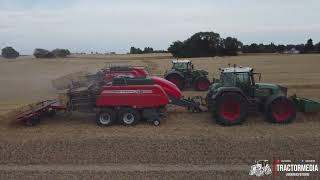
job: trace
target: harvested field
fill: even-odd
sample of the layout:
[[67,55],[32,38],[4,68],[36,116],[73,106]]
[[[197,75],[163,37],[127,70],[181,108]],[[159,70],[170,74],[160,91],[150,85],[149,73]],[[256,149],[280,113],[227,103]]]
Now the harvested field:
[[[277,125],[266,122],[264,117],[256,114],[250,116],[242,126],[224,127],[213,122],[210,113],[191,114],[179,108],[169,107],[167,115],[160,127],[154,127],[147,123],[142,123],[134,127],[125,127],[118,125],[106,128],[97,127],[94,122],[94,115],[75,113],[71,116],[65,115],[59,115],[52,119],[46,119],[37,127],[29,128],[19,125],[9,125],[9,120],[5,118],[0,119],[0,179],[28,179],[59,178],[63,179],[118,178],[178,179],[210,179],[214,176],[222,179],[226,177],[248,179],[249,168],[255,160],[264,159],[289,159],[293,160],[310,159],[320,160],[320,114],[298,114],[296,121],[288,125]],[[52,85],[52,81],[60,77],[77,72],[94,72],[103,67],[108,63],[123,63],[147,66],[149,71],[153,74],[163,74],[170,66],[170,56],[166,54],[154,55],[86,56],[76,56],[64,59],[34,59],[30,57],[21,57],[15,60],[5,60],[0,58],[0,116],[19,106],[46,99],[57,98],[58,92]],[[219,77],[218,67],[226,67],[228,63],[254,67],[256,71],[262,73],[262,82],[277,83],[289,87],[289,94],[297,94],[304,97],[320,100],[320,55],[254,55],[248,56],[205,58],[198,58],[192,59],[196,67],[210,72],[210,78]],[[183,91],[185,96],[205,95],[205,92]],[[315,179],[318,174],[314,174]]]

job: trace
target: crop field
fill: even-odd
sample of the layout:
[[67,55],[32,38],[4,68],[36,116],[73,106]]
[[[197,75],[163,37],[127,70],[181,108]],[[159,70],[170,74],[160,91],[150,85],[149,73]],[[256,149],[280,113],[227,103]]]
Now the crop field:
[[[257,160],[288,159],[292,160],[311,159],[320,160],[320,114],[308,114],[298,113],[295,121],[287,125],[278,125],[267,122],[261,114],[251,114],[241,126],[225,127],[216,124],[209,113],[190,113],[180,108],[168,106],[168,114],[159,127],[155,127],[148,123],[141,123],[133,127],[127,127],[116,125],[106,128],[96,126],[93,114],[74,113],[71,115],[61,114],[51,119],[44,119],[38,126],[30,128],[17,124],[11,124],[9,119],[4,116],[7,112],[20,106],[41,100],[57,98],[58,92],[52,85],[53,80],[71,73],[83,71],[88,72],[95,72],[106,65],[115,63],[141,65],[146,66],[150,74],[161,75],[171,66],[171,57],[167,54],[152,54],[148,55],[91,55],[73,56],[63,59],[37,59],[27,56],[23,56],[13,60],[0,59],[0,179],[58,179],[84,179],[99,178],[112,179],[116,178],[179,179],[201,179],[226,178],[251,179],[248,175],[251,165]],[[320,55],[271,55],[244,55],[232,57],[198,58],[191,59],[197,69],[203,69],[209,72],[210,79],[219,77],[219,67],[226,67],[228,63],[252,67],[258,72],[262,73],[261,82],[275,83],[289,87],[289,94],[295,94],[320,101]],[[200,95],[205,96],[206,92],[199,92],[188,90],[182,92],[186,97]]]

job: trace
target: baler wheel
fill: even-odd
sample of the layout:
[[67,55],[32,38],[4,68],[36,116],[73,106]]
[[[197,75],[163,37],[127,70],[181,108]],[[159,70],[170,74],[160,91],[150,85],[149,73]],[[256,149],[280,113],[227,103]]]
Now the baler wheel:
[[267,109],[266,111],[268,120],[274,123],[283,123],[283,124],[292,122],[295,119],[296,115],[296,111],[295,106],[293,102],[287,98],[283,96],[281,96],[273,100],[267,104]]
[[104,109],[102,110],[96,114],[96,121],[97,125],[102,126],[109,126],[113,124],[116,120],[116,112],[112,109]]
[[140,115],[138,111],[132,108],[124,108],[119,111],[119,116],[120,120],[123,125],[129,126],[137,124],[140,120]]
[[154,120],[153,122],[154,126],[159,126],[160,124],[160,120]]

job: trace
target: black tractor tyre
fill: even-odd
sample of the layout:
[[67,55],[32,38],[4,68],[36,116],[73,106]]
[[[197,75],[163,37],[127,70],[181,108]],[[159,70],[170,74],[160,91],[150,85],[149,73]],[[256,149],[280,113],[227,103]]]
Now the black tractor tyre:
[[119,111],[119,119],[122,124],[126,126],[130,126],[135,125],[139,122],[141,118],[140,113],[136,110],[132,108],[124,108]]
[[284,96],[279,96],[277,97],[273,97],[266,101],[266,107],[265,111],[268,122],[269,121],[273,123],[284,124],[291,123],[296,117],[296,109],[294,104],[291,100]]
[[219,124],[229,126],[241,124],[245,119],[248,113],[248,105],[246,100],[242,95],[235,93],[225,93],[221,95],[216,99],[214,110],[214,116]]
[[206,91],[208,90],[210,85],[210,80],[209,82],[208,78],[204,77],[200,77],[196,79],[194,83],[194,88],[198,91]]
[[116,121],[116,113],[114,109],[103,109],[98,112],[97,111],[96,118],[96,124],[99,126],[109,126],[115,123]]
[[181,90],[183,89],[185,85],[185,81],[183,77],[182,77],[177,74],[171,74],[167,76],[166,75],[165,79],[173,83],[174,84]]
[[39,116],[36,116],[32,117],[28,119],[24,122],[26,126],[30,127],[38,125],[40,122],[40,117]]

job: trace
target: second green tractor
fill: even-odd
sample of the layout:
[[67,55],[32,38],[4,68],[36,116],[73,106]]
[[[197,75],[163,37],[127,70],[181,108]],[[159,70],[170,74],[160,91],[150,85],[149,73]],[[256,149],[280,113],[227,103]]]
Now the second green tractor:
[[175,84],[179,89],[192,88],[199,91],[207,91],[211,83],[210,82],[208,78],[208,72],[204,70],[198,70],[194,69],[194,66],[190,60],[173,60],[172,63],[172,68],[168,71],[165,73],[164,78],[168,80]]

